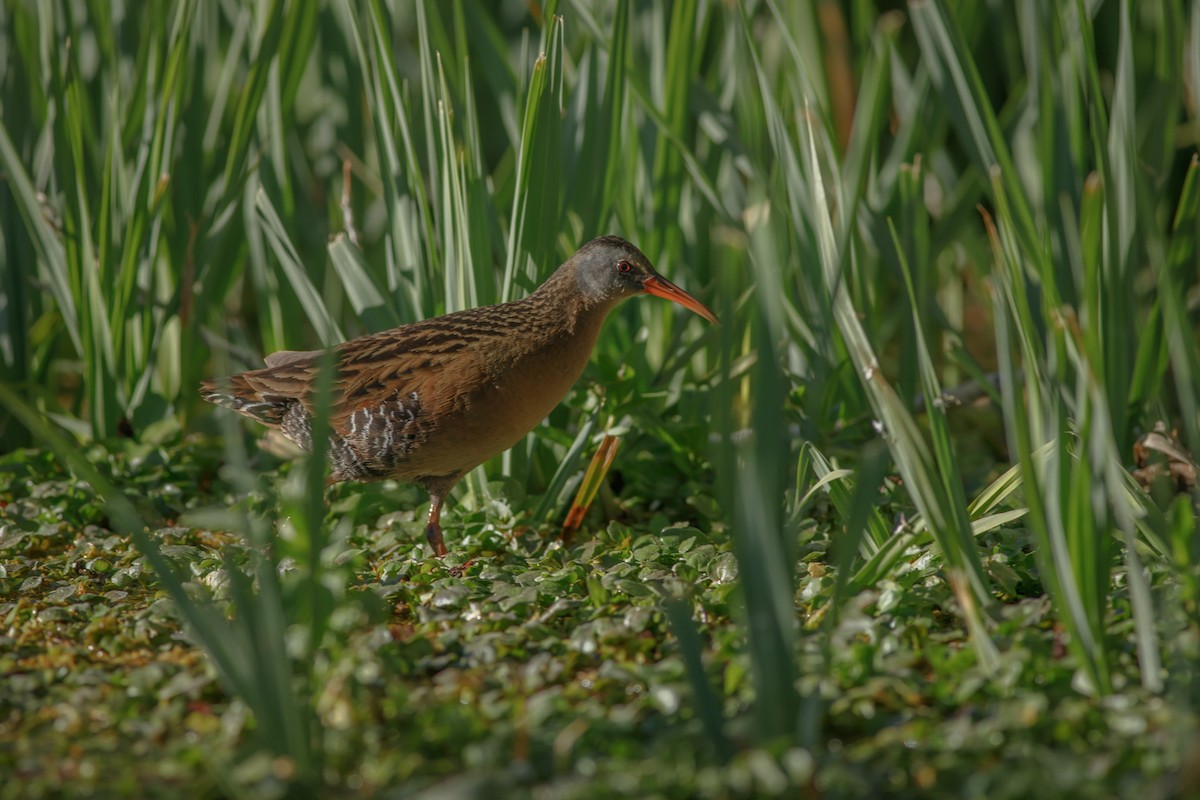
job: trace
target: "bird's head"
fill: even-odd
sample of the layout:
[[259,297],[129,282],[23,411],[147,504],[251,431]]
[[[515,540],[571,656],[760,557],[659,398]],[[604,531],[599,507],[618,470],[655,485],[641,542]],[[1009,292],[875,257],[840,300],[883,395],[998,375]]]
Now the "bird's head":
[[689,294],[657,273],[647,258],[637,247],[616,236],[602,236],[589,242],[579,249],[572,259],[579,290],[593,302],[612,303],[633,295],[647,293],[676,302],[712,322],[718,322],[717,318],[710,310]]

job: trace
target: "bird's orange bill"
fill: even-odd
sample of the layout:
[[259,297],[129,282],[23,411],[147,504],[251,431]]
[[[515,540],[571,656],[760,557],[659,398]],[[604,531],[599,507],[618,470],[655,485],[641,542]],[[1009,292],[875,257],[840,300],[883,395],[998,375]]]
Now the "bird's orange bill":
[[718,320],[715,314],[689,294],[668,280],[660,276],[651,276],[645,280],[643,285],[646,291],[653,295],[676,302],[712,322],[717,324]]

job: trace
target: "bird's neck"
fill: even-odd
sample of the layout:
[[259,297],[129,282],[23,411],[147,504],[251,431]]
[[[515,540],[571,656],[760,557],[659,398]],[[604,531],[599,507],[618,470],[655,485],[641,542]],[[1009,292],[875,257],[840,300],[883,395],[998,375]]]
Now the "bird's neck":
[[594,340],[608,314],[619,303],[617,299],[592,297],[580,289],[573,265],[568,264],[560,268],[526,300],[538,308],[539,316],[544,316],[544,329],[560,335],[577,336]]
[[[526,298],[507,304],[507,316],[514,321],[512,335],[505,338],[504,343],[488,352],[486,369],[491,372],[493,384],[501,394],[521,397],[522,414],[528,414],[526,430],[547,414],[558,404],[585,368],[608,312],[616,304],[591,302],[575,285],[574,278],[565,268],[560,268],[540,287]],[[513,375],[520,375],[520,382],[513,383]]]

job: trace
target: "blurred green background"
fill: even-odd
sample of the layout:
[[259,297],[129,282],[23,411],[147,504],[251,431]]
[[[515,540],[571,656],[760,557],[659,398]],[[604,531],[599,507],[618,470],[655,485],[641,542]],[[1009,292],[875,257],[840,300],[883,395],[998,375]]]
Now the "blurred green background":
[[[928,1],[451,2],[352,0],[122,2],[5,0],[0,9],[0,451],[9,453],[7,503],[32,502],[32,466],[48,445],[105,500],[105,526],[131,535],[150,525],[127,475],[104,459],[152,449],[167,464],[242,435],[197,397],[199,379],[257,366],[266,352],[312,348],[448,311],[524,296],[588,238],[614,232],[636,243],[662,272],[719,313],[719,329],[663,302],[626,302],[609,322],[583,380],[545,425],[467,480],[458,492],[466,562],[503,502],[509,527],[559,518],[600,433],[624,442],[593,525],[625,503],[698,524],[737,563],[736,638],[696,636],[706,599],[656,600],[657,635],[678,642],[707,747],[724,754],[826,752],[845,609],[860,609],[915,568],[948,592],[935,605],[957,625],[979,682],[1000,686],[1023,624],[1069,664],[1063,686],[1099,703],[1130,689],[1176,700],[1175,732],[1195,722],[1199,584],[1194,453],[1200,445],[1200,185],[1200,6],[1180,0],[979,3]],[[202,458],[178,505],[237,504],[274,461],[223,453]],[[219,653],[225,614],[183,613],[235,696],[278,683],[279,674]],[[1131,784],[1180,772],[1189,737],[1173,751],[1145,745],[1155,758],[1111,756]],[[752,695],[710,687],[715,662],[745,656]],[[1157,482],[1132,453],[1160,421],[1169,444]],[[190,603],[186,578],[171,574],[154,540],[137,540],[177,604]],[[337,525],[320,503],[292,508],[319,546]],[[304,612],[318,650],[337,596]],[[1038,598],[1049,604],[1046,621],[1013,622],[1013,602]],[[303,760],[324,745],[314,734],[266,751]],[[263,586],[233,593],[234,620],[253,618]],[[311,712],[319,676],[305,672],[308,689],[280,700]],[[784,787],[821,785],[817,772],[782,770]],[[274,668],[288,675],[305,656],[281,646]],[[315,545],[304,579],[321,584],[321,547]],[[342,783],[301,770],[295,786]],[[579,578],[562,596],[599,590]],[[283,643],[292,617],[267,630]],[[251,704],[264,730],[272,708]],[[659,536],[643,518],[632,535]],[[903,786],[922,788],[914,767]]]

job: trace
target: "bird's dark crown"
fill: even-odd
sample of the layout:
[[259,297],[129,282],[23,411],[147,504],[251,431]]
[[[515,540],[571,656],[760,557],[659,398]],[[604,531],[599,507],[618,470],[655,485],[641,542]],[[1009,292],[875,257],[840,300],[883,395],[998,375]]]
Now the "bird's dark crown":
[[659,276],[648,258],[634,245],[617,236],[605,235],[594,239],[582,246],[567,264],[573,269],[579,290],[585,296],[594,301],[612,301],[643,292],[646,279]]

